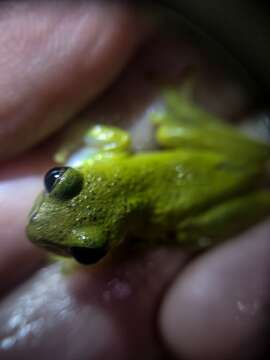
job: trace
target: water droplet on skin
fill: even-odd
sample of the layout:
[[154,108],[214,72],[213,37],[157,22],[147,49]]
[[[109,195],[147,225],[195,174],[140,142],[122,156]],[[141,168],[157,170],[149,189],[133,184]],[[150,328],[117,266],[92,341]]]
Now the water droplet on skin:
[[239,311],[240,312],[245,315],[250,316],[255,316],[259,310],[260,309],[260,305],[259,303],[255,301],[254,303],[245,303],[241,301],[237,301],[237,307]]
[[183,179],[185,176],[185,174],[183,173],[179,173],[178,175],[178,179]]
[[181,179],[185,178],[187,174],[186,173],[186,172],[181,165],[177,165],[175,169],[177,174],[177,178],[180,179]]
[[104,291],[103,296],[104,301],[109,302],[113,300],[122,300],[127,298],[131,295],[132,291],[130,286],[128,283],[118,279],[119,278],[116,278],[108,282],[107,286],[108,288]]
[[0,349],[4,350],[8,350],[12,348],[15,344],[17,340],[15,336],[14,337],[10,337],[3,339],[0,343]]

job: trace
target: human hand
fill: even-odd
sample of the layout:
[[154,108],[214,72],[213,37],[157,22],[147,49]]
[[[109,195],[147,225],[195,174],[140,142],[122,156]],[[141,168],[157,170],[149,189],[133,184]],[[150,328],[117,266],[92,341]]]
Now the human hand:
[[[267,332],[269,297],[268,291],[269,257],[269,222],[232,241],[219,247],[196,259],[191,259],[179,250],[159,249],[141,254],[124,254],[110,263],[95,269],[77,271],[68,277],[61,274],[58,265],[48,265],[36,272],[45,261],[44,254],[32,247],[24,237],[25,218],[34,198],[42,186],[42,175],[52,164],[51,156],[59,139],[57,135],[40,144],[41,140],[52,134],[82,110],[112,83],[148,34],[148,29],[139,26],[140,19],[124,6],[97,2],[67,3],[57,4],[49,3],[0,4],[0,14],[2,62],[0,80],[0,135],[2,167],[0,177],[0,230],[2,245],[0,260],[1,289],[3,296],[8,289],[11,293],[3,299],[0,306],[0,359],[46,359],[50,358],[77,359],[109,359],[168,358],[172,352],[180,359],[256,359],[267,350]],[[104,97],[108,113],[126,92],[119,88],[115,93],[113,89]],[[142,85],[135,75],[133,85]],[[24,280],[33,273],[29,281]]]

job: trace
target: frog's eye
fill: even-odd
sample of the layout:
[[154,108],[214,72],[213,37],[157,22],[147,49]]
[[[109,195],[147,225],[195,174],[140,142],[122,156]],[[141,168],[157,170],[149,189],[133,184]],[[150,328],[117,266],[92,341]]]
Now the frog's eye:
[[68,168],[69,167],[55,167],[47,172],[44,180],[46,189],[48,193],[51,193],[55,185],[59,180],[60,178]]
[[107,251],[107,246],[102,246],[104,247],[96,248],[90,248],[72,247],[70,250],[72,256],[80,263],[85,265],[89,265],[97,263],[100,260],[106,255]]
[[44,181],[47,192],[58,199],[63,200],[71,199],[72,198],[79,194],[82,188],[83,184],[83,177],[79,171],[73,168],[69,167],[55,167],[46,173]]

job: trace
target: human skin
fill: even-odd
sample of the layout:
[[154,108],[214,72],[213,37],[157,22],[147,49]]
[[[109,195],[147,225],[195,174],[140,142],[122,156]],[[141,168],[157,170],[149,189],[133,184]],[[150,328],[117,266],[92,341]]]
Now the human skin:
[[[190,259],[178,249],[159,249],[142,254],[125,250],[106,264],[91,271],[79,271],[68,277],[63,276],[55,266],[46,266],[47,270],[35,271],[45,262],[44,254],[29,244],[24,235],[25,217],[42,185],[42,175],[52,164],[51,157],[57,137],[40,144],[41,140],[52,134],[98,96],[113,80],[129,60],[148,33],[138,33],[138,18],[120,5],[113,9],[97,2],[86,2],[77,8],[67,3],[57,6],[50,2],[46,4],[0,5],[0,57],[1,61],[0,86],[0,155],[2,160],[0,178],[0,235],[2,246],[0,257],[1,290],[3,297],[0,307],[0,359],[44,359],[60,356],[65,359],[105,359],[168,358],[167,352],[174,353],[178,359],[257,359],[268,350],[269,296],[268,283],[270,268],[269,221],[196,259]],[[18,38],[20,46],[13,45]],[[36,271],[34,277],[24,280]],[[67,42],[73,34],[73,42]],[[100,43],[100,32],[104,39]]]

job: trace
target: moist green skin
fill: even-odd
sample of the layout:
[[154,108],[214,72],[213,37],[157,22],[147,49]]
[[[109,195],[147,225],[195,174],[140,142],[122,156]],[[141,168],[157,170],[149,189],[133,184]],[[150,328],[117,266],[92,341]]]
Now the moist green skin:
[[[132,153],[128,134],[120,129],[108,127],[94,127],[87,135],[87,143],[95,146],[96,150],[92,157],[84,160],[76,170],[67,172],[61,184],[57,182],[51,194],[44,192],[33,207],[27,228],[28,237],[36,244],[59,254],[68,255],[71,247],[94,248],[105,247],[109,250],[117,246],[125,240],[138,241],[146,245],[170,244],[200,249],[207,247],[238,233],[266,217],[270,212],[270,191],[264,188],[261,179],[267,178],[267,164],[270,153],[269,146],[249,139],[232,128],[192,105],[174,92],[168,91],[166,95],[168,104],[166,112],[154,114],[153,120],[156,125],[156,137],[161,149],[152,152]],[[72,198],[64,199],[54,194],[61,194],[60,185],[72,183],[73,177],[81,175],[82,190]]]

